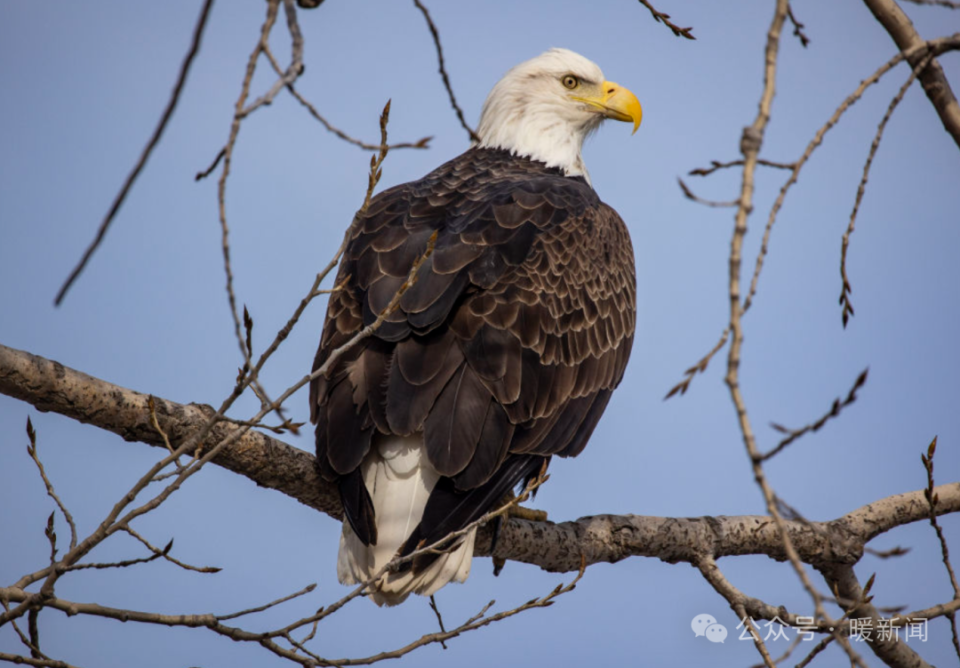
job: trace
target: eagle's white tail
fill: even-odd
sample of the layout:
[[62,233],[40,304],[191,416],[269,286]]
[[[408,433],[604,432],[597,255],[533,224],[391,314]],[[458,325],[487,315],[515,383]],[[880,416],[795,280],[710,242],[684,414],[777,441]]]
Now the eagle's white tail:
[[[375,436],[370,453],[362,464],[365,484],[373,502],[378,539],[376,545],[366,546],[356,536],[348,522],[344,521],[338,556],[338,579],[342,584],[356,585],[369,579],[391,560],[420,521],[428,498],[439,477],[427,459],[421,433],[409,437]],[[375,586],[370,598],[379,605],[397,605],[413,593],[429,596],[451,581],[464,582],[469,575],[476,534],[474,530],[465,535],[456,549],[440,557],[424,571],[415,575],[411,571],[385,574]]]

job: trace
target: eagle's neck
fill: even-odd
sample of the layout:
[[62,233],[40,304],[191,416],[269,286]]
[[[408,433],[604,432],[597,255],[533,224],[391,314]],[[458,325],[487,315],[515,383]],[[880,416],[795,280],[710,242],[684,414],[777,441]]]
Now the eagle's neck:
[[478,130],[481,140],[476,144],[481,148],[493,148],[507,150],[513,154],[544,163],[548,167],[558,168],[567,176],[581,176],[591,182],[581,154],[583,143],[586,137],[597,128],[602,119],[599,115],[591,116],[589,124],[576,124],[566,117],[564,105],[550,103],[535,103],[525,99],[508,96],[495,97],[491,95],[484,107]]

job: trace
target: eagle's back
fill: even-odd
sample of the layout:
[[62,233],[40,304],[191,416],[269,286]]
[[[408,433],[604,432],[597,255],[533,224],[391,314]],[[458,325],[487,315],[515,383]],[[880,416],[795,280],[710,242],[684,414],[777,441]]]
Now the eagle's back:
[[625,369],[635,329],[635,276],[632,246],[624,223],[581,177],[569,178],[543,164],[499,150],[473,148],[419,180],[383,191],[355,223],[336,280],[341,289],[331,295],[315,368],[385,309],[436,232],[435,249],[420,268],[416,282],[400,299],[399,307],[372,335],[344,354],[329,375],[311,384],[311,411],[315,422],[318,465],[324,478],[339,481],[347,520],[362,543],[376,543],[376,519],[360,466],[378,439],[422,433],[427,460],[440,476],[424,508],[422,520],[403,547],[409,553],[423,539],[429,544],[483,515],[512,487],[535,474],[550,455],[574,456],[583,449]]

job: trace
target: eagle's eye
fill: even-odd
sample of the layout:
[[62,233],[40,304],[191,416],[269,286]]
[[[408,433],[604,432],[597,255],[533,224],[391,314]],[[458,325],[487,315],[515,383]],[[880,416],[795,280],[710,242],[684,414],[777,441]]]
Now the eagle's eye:
[[565,88],[572,90],[578,87],[580,82],[578,78],[575,75],[569,74],[563,77],[561,81]]

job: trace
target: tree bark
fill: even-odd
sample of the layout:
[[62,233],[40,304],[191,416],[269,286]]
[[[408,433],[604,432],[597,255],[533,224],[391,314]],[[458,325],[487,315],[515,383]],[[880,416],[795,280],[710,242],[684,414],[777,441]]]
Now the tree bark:
[[[551,572],[574,572],[580,569],[582,555],[588,565],[602,562],[613,563],[632,556],[654,557],[670,563],[682,562],[697,563],[705,554],[715,557],[761,553],[777,560],[786,560],[782,540],[769,516],[670,518],[629,515],[599,515],[561,523],[528,521],[513,518],[504,523],[493,557],[536,565]],[[38,410],[55,412],[118,434],[125,439],[165,448],[162,435],[150,425],[149,395],[123,388],[35,355],[0,345],[0,392],[35,406]],[[929,518],[929,507],[921,490],[884,498],[830,522],[785,522],[792,542],[803,561],[818,566],[855,564],[861,557],[865,543],[891,528]],[[212,462],[340,520],[342,511],[336,486],[323,480],[316,472],[313,455],[252,429],[237,442],[220,453]],[[174,447],[202,428],[215,411],[203,404],[180,404],[154,396],[156,419]],[[960,511],[960,482],[937,486],[937,515]],[[491,556],[492,531],[487,527],[480,532],[475,549],[476,556]],[[223,421],[215,427],[205,445],[212,446],[239,427]]]

